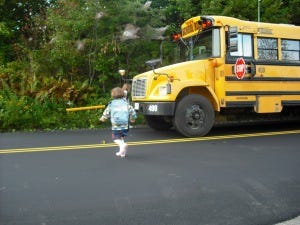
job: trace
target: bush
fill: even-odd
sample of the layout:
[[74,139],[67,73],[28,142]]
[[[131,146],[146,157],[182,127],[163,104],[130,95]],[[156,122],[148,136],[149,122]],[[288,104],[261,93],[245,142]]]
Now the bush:
[[73,112],[67,113],[66,108],[67,105],[64,101],[58,102],[54,99],[45,99],[41,102],[28,96],[22,96],[20,97],[13,93],[5,91],[0,91],[0,132],[23,130],[29,131],[32,130],[66,129],[83,128],[92,128],[104,126],[97,122],[103,110],[94,110]]

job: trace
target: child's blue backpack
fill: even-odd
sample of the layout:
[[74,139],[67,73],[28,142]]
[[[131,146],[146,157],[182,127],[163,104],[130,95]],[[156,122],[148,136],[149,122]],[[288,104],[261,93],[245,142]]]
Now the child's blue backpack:
[[122,98],[118,99],[116,99],[112,100],[110,104],[111,114],[111,120],[112,124],[119,125],[127,125],[129,120],[129,115],[128,104],[126,100]]

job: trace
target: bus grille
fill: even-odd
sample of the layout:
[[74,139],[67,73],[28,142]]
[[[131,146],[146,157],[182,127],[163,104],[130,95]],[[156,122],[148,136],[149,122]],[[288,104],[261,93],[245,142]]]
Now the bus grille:
[[146,85],[147,81],[144,77],[144,79],[137,79],[133,80],[132,87],[132,96],[136,98],[144,98],[146,95]]

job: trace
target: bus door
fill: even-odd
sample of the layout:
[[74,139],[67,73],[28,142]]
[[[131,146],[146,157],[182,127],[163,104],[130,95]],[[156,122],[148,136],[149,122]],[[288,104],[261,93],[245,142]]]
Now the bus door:
[[253,37],[252,33],[238,33],[236,39],[237,37],[237,46],[232,45],[233,50],[230,50],[230,45],[227,51],[225,61],[224,73],[225,77],[224,90],[225,100],[224,104],[226,108],[241,107],[254,107],[256,104],[256,98],[254,92],[257,87],[256,85],[253,85],[253,78],[256,73],[256,67],[254,58]]

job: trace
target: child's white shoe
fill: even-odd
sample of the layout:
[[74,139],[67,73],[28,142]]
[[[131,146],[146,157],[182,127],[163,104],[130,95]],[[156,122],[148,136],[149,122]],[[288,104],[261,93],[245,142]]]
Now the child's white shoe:
[[121,152],[119,151],[120,152],[116,152],[116,156],[121,156]]
[[125,157],[127,153],[127,149],[128,147],[127,143],[125,143],[121,146],[120,151],[120,155],[123,159]]

